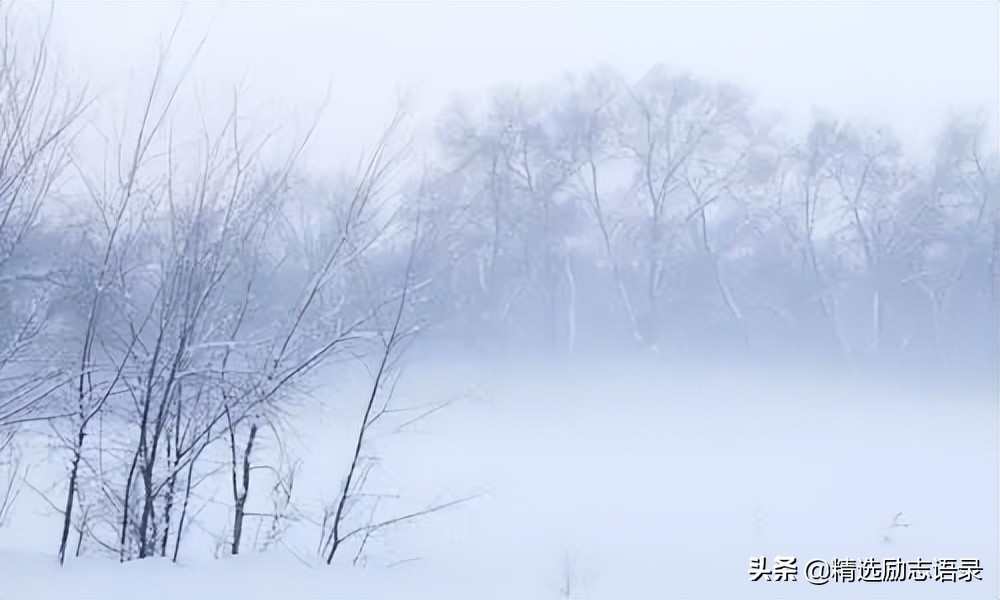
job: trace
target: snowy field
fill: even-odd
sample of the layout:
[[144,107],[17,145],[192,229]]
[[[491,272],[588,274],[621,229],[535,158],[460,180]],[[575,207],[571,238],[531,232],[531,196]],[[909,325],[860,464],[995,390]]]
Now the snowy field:
[[[734,369],[606,363],[469,365],[453,361],[422,362],[407,369],[397,391],[399,406],[452,401],[444,409],[399,431],[389,427],[374,440],[380,461],[369,489],[396,496],[387,512],[411,510],[472,495],[469,501],[383,530],[369,541],[354,567],[348,559],[329,567],[316,557],[316,530],[306,522],[295,523],[274,550],[215,559],[210,532],[191,538],[178,565],[158,558],[126,563],[92,557],[72,559],[61,569],[55,561],[60,519],[40,495],[64,461],[41,446],[28,451],[34,462],[28,479],[38,491],[23,491],[12,523],[0,533],[0,598],[49,598],[574,597],[811,598],[996,598],[998,589],[998,406],[995,383],[920,385],[781,369]],[[315,401],[290,418],[288,452],[307,459],[297,481],[299,509],[308,512],[335,489],[349,437],[336,399],[352,393],[343,383],[314,390]],[[865,558],[975,558],[983,564],[982,582],[831,583],[821,586],[805,582],[801,570],[810,559]],[[798,556],[798,582],[749,582],[749,556]]]

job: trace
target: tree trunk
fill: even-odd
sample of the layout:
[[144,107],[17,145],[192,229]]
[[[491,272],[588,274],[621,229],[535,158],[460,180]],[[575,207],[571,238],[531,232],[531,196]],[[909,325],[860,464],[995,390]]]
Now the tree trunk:
[[[250,433],[243,457],[242,474],[242,491],[237,493],[234,485],[234,493],[235,514],[233,532],[233,540],[231,552],[235,555],[239,554],[240,545],[242,534],[245,511],[245,503],[247,498],[250,478],[250,456],[258,428],[256,423],[251,425]],[[235,477],[235,464],[234,466],[234,479]]]
[[153,496],[152,473],[151,465],[144,465],[141,473],[142,475],[144,496],[143,501],[143,508],[140,519],[139,534],[139,559],[148,557],[149,541],[148,531],[153,511]]
[[182,534],[190,497],[194,465],[198,455],[196,454],[188,465],[188,471],[186,479],[184,498],[181,513],[178,521],[174,547],[172,558],[172,563],[177,561]]
[[64,520],[58,556],[60,565],[64,564],[65,553],[71,527],[73,504],[76,491],[76,485],[78,474],[78,470],[81,459],[82,449],[85,433],[81,427],[78,433],[77,444],[74,450],[74,455],[69,482],[66,503],[66,507],[64,511]]
[[138,457],[138,451],[135,452],[127,478],[124,496],[123,510],[120,543],[120,562],[124,562],[127,533],[129,508],[130,494],[133,479]]

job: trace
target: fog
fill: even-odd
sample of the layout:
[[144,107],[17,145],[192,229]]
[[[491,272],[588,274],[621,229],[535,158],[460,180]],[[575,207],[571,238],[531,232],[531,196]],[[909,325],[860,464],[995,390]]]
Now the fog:
[[[52,12],[53,37],[69,66],[100,91],[118,92],[143,74],[180,18],[182,47],[189,49],[208,34],[196,69],[199,86],[217,85],[223,95],[236,86],[247,86],[244,101],[259,103],[265,113],[279,106],[309,110],[332,89],[325,141],[315,152],[332,152],[339,159],[355,159],[361,143],[369,143],[392,113],[401,95],[424,120],[432,119],[454,94],[481,95],[500,85],[535,85],[608,64],[632,82],[656,64],[745,87],[767,109],[778,111],[791,126],[805,131],[816,109],[889,125],[904,141],[908,152],[924,152],[949,113],[984,111],[995,120],[998,94],[997,12],[990,4],[929,2],[902,5],[844,2],[779,4],[763,3],[458,3],[301,3],[292,8],[271,3],[125,3],[73,2]],[[46,14],[45,5],[21,9]]]
[[996,598],[1000,587],[1000,185],[998,8],[987,3],[408,3],[85,3],[4,5],[0,81],[0,597],[305,597]]

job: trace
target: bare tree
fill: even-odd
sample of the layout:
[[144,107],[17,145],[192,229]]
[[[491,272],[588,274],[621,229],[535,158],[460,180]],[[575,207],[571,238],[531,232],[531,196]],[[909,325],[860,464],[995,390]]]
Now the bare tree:
[[676,221],[688,219],[682,192],[688,191],[684,181],[684,170],[694,162],[705,158],[705,153],[726,145],[735,127],[746,118],[746,102],[744,96],[725,86],[709,86],[685,76],[670,76],[661,69],[654,69],[630,92],[633,111],[638,113],[633,126],[626,129],[621,141],[622,145],[632,155],[637,171],[634,182],[634,194],[648,206],[643,229],[647,232],[645,291],[648,307],[647,340],[655,344],[660,331],[657,323],[662,317],[661,299],[668,290],[668,266],[672,254],[677,255],[678,234],[681,230]]
[[619,130],[617,121],[620,116],[616,111],[621,85],[614,74],[595,74],[586,80],[583,90],[575,93],[568,111],[576,117],[578,139],[586,165],[578,171],[580,194],[587,199],[600,235],[600,246],[610,266],[617,296],[628,320],[633,338],[640,344],[646,344],[633,301],[628,291],[627,280],[621,262],[615,251],[615,238],[623,223],[609,210],[602,186],[602,169],[604,163],[625,157],[617,148]]
[[930,304],[934,344],[939,356],[944,346],[945,321],[962,282],[966,282],[965,298],[980,296],[994,306],[1000,298],[1000,191],[1000,169],[996,149],[989,146],[985,126],[981,119],[956,117],[949,122],[940,134],[932,173],[921,189],[905,198],[898,217],[906,219],[908,226],[903,233],[915,266],[909,271],[906,281],[921,290]]
[[83,94],[74,92],[64,85],[48,54],[48,25],[32,40],[30,26],[14,16],[10,5],[0,6],[0,434],[6,434],[19,424],[53,416],[41,406],[67,374],[54,373],[43,360],[44,350],[39,341],[45,330],[48,302],[59,268],[38,251],[43,241],[38,227],[43,208],[68,163],[69,155],[80,117],[86,106]]
[[[49,312],[48,300],[60,278],[61,265],[43,258],[57,254],[40,252],[39,223],[43,208],[68,164],[78,121],[86,106],[83,94],[69,91],[63,84],[48,55],[48,29],[46,25],[35,40],[30,40],[22,23],[16,25],[9,4],[0,8],[0,315],[0,421],[1,451],[14,449],[12,437],[18,424],[60,416],[61,411],[46,409],[57,392],[78,370],[60,368],[53,360],[53,346],[42,341]],[[4,500],[11,501],[16,492],[13,479]]]
[[242,466],[237,463],[236,423],[227,412],[232,470],[234,517],[231,553],[239,553],[251,477],[251,455],[257,431],[275,413],[268,407],[287,394],[313,371],[336,356],[351,342],[366,337],[363,329],[372,327],[381,304],[367,305],[358,296],[360,269],[366,255],[391,224],[384,215],[387,186],[405,156],[405,144],[400,148],[394,147],[403,115],[397,113],[368,157],[363,162],[349,194],[337,202],[335,235],[320,244],[321,250],[310,260],[293,304],[277,319],[278,326],[269,331],[269,342],[258,347],[249,357],[260,375],[250,382],[247,390],[236,405],[241,412],[239,420],[245,422],[248,429],[245,443],[241,444]]
[[[130,322],[127,331],[107,331],[109,323],[114,323],[131,296],[138,291],[135,283],[141,276],[147,254],[139,246],[149,241],[146,231],[150,208],[163,197],[163,190],[144,174],[156,160],[154,143],[164,132],[168,115],[180,88],[183,76],[170,85],[165,81],[164,72],[169,43],[160,56],[140,112],[133,141],[120,143],[114,164],[98,177],[92,176],[85,165],[77,164],[77,170],[95,208],[97,221],[89,229],[97,239],[91,243],[92,259],[83,265],[78,278],[91,283],[80,286],[85,292],[77,298],[81,312],[80,350],[77,366],[72,434],[65,436],[72,454],[59,556],[63,562],[72,519],[85,438],[91,421],[103,414],[109,399],[136,375],[132,361],[136,351],[143,347],[143,334],[156,317],[151,309],[143,312]],[[190,59],[184,69],[190,68]]]
[[378,334],[370,385],[360,422],[357,427],[349,463],[344,478],[334,502],[326,508],[320,526],[319,554],[324,557],[327,564],[331,564],[344,543],[353,539],[359,540],[354,562],[358,560],[371,536],[388,527],[440,511],[469,500],[471,496],[435,504],[423,509],[384,518],[377,517],[378,499],[370,506],[367,517],[360,524],[348,525],[348,517],[350,512],[361,513],[360,503],[366,496],[364,489],[374,463],[363,459],[374,425],[395,414],[406,413],[411,417],[399,426],[397,430],[433,414],[444,407],[447,403],[421,409],[416,416],[412,416],[412,409],[393,408],[391,404],[398,376],[399,362],[407,344],[420,328],[415,322],[416,316],[404,318],[408,310],[412,310],[414,294],[421,286],[416,280],[415,265],[420,237],[420,213],[418,209],[401,285],[390,293],[389,301],[379,306],[392,309],[384,329]]

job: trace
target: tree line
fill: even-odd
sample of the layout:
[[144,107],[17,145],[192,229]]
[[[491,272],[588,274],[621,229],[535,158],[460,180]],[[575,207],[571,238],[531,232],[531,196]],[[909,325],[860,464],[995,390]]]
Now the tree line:
[[422,191],[439,266],[437,294],[462,308],[462,330],[493,331],[495,341],[516,337],[563,352],[600,346],[651,348],[669,356],[789,358],[806,352],[816,359],[849,362],[883,359],[928,364],[996,357],[998,253],[998,162],[995,136],[989,135],[985,118],[954,116],[944,122],[930,161],[911,160],[889,128],[819,115],[801,139],[782,137],[776,120],[754,106],[748,95],[733,86],[707,82],[658,67],[633,84],[606,68],[539,89],[500,91],[483,102],[459,101],[442,115],[434,156],[440,160]]

